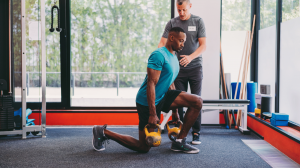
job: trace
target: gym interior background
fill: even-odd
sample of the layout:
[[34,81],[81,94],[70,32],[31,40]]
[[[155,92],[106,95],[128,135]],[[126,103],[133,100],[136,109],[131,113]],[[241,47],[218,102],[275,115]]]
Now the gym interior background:
[[[300,90],[299,86],[300,60],[300,0],[191,0],[192,6],[191,13],[203,17],[207,32],[207,49],[203,56],[203,65],[204,73],[202,99],[220,99],[220,92],[222,92],[220,67],[221,63],[225,73],[231,76],[230,82],[237,82],[247,32],[252,30],[253,21],[255,22],[248,71],[246,80],[257,83],[256,93],[261,93],[260,85],[268,85],[270,89],[270,113],[288,114],[288,126],[274,126],[269,121],[256,116],[253,110],[247,113],[247,125],[251,135],[244,135],[234,128],[226,129],[224,114],[218,110],[206,111],[202,114],[203,133],[201,137],[200,154],[195,156],[179,156],[165,150],[169,145],[169,140],[162,134],[164,143],[148,156],[134,153],[125,149],[119,151],[120,146],[112,141],[112,150],[105,155],[93,152],[89,145],[91,137],[91,126],[107,124],[112,125],[114,130],[137,136],[138,117],[135,106],[135,96],[145,77],[147,61],[150,53],[156,49],[166,24],[170,19],[178,16],[174,0],[57,0],[56,4],[60,10],[59,20],[62,32],[50,32],[51,22],[51,8],[54,4],[55,0],[45,0],[45,18],[46,90],[45,90],[47,138],[40,138],[40,136],[28,135],[26,140],[21,140],[22,136],[18,135],[0,136],[0,167],[19,167],[23,166],[54,167],[56,163],[65,166],[76,163],[78,167],[89,166],[98,166],[92,161],[106,160],[102,167],[139,167],[146,163],[150,167],[166,167],[167,164],[176,167],[186,166],[187,159],[193,167],[274,167],[286,164],[296,167],[300,165]],[[25,82],[26,106],[32,113],[27,117],[34,120],[35,125],[41,125],[42,113],[42,31],[41,4],[44,0],[24,0],[25,23],[22,28],[22,0],[1,0],[0,5],[0,38],[0,79],[6,80],[11,90],[3,90],[3,95],[12,95],[14,112],[22,108],[22,82]],[[260,153],[268,147],[280,156],[276,159],[271,159]],[[22,62],[24,42],[26,46],[26,65]],[[265,147],[260,150],[250,146],[255,142]],[[81,147],[67,153],[54,148],[70,149]],[[54,29],[58,21],[57,13],[54,11]],[[132,162],[130,156],[134,156],[139,160],[146,159],[144,163],[136,160]],[[48,164],[43,165],[30,156],[34,156]],[[220,60],[220,43],[222,47],[222,64]],[[26,66],[26,72],[22,74],[22,66]],[[41,152],[46,153],[44,157],[36,154]],[[162,162],[156,166],[152,161]],[[171,162],[174,158],[181,163]],[[5,130],[0,130],[4,134]]]

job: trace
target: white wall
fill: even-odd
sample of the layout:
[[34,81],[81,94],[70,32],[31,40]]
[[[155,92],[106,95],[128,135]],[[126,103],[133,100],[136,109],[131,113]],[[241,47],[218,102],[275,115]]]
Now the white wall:
[[[203,75],[202,98],[205,99],[219,99],[219,64],[220,42],[220,0],[191,0],[192,6],[191,13],[200,17],[204,20],[205,25],[206,29],[207,43],[207,48],[205,52],[202,56],[203,56],[203,70],[204,74]],[[217,110],[212,112],[203,113],[202,118],[202,124],[219,124],[219,113]],[[179,16],[178,15],[177,9],[175,3],[175,17]]]
[[[240,68],[240,65],[243,53],[245,40],[247,31],[222,31],[222,55],[224,68],[224,72],[226,73],[230,73],[231,75],[231,82],[237,82],[239,72]],[[250,67],[248,70],[247,81],[250,81]],[[239,82],[241,82],[241,73],[240,75]]]
[[300,124],[300,111],[299,113],[300,105],[300,86],[299,88],[300,80],[300,65],[299,67],[300,59],[300,28],[299,30],[300,24],[300,16],[298,18],[281,23],[281,47],[280,52],[281,50],[280,57],[280,103],[279,105],[280,113],[284,113],[289,114],[290,120]]
[[271,90],[272,102],[271,112],[276,112],[274,111],[275,107],[275,79],[276,73],[275,75],[276,69],[275,65],[276,53],[276,26],[274,25],[275,26],[270,26],[270,27],[259,30],[259,34],[258,61],[258,93],[260,93],[260,85],[263,84],[267,84],[271,86]]

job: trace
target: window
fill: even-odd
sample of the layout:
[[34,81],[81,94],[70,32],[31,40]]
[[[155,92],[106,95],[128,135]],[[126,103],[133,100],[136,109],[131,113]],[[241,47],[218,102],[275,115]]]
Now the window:
[[125,1],[117,0],[91,0],[87,1],[81,0],[73,0],[71,3],[71,79],[70,83],[71,87],[71,106],[108,106],[112,107],[117,106],[135,106],[135,99],[137,92],[145,77],[148,57],[157,47],[163,32],[166,24],[171,19],[171,4],[169,0],[151,0],[147,1],[141,0],[129,0]]
[[[26,18],[26,75],[27,97],[27,102],[41,102],[42,97],[41,84],[41,30],[40,7],[40,0],[26,0],[25,16]],[[49,30],[50,27],[52,0],[46,0],[46,31],[46,67],[46,102],[61,102],[61,98],[60,55],[60,34],[56,32],[52,34]],[[20,6],[20,2],[16,1],[13,1],[13,40],[14,46],[13,50],[14,56],[14,77],[15,101],[20,103],[21,99],[21,38],[21,32],[20,17],[21,13]],[[54,27],[57,28],[57,17],[55,14],[54,21]]]
[[22,41],[21,36],[22,38],[21,29],[21,1],[15,1],[12,1],[12,18],[11,16],[12,22],[12,32],[11,30],[12,36],[12,56],[13,70],[12,68],[13,76],[13,82],[14,86],[12,87],[14,95],[15,102],[21,102],[21,95],[22,77],[22,73],[21,75],[22,67],[22,62],[21,58],[22,54],[21,52],[22,48]]
[[283,0],[282,3],[282,22],[283,22],[293,19],[298,18],[300,15],[300,1],[298,0]]
[[[300,17],[292,19],[293,15],[289,15],[292,17],[285,17],[285,19],[291,19],[293,20],[286,21],[281,23],[280,61],[280,85],[279,93],[280,91],[279,103],[279,107],[280,113],[285,113],[289,115],[289,120],[290,120],[299,124],[300,122],[300,114],[298,110],[300,107],[300,90],[299,86],[300,78],[298,74],[300,73],[300,69],[299,64],[300,60],[299,56],[300,52],[299,48],[300,42],[300,29],[299,31],[300,23]],[[285,13],[283,7],[283,15],[287,16],[286,11]],[[284,0],[282,4],[286,3]],[[288,1],[291,2],[293,1]]]
[[261,15],[260,22],[260,29],[261,29],[272,26],[276,24],[276,0],[261,0],[260,3],[260,17]]
[[258,45],[259,45],[258,50],[258,92],[260,93],[260,84],[270,85],[270,94],[272,98],[271,108],[271,112],[275,112],[275,100],[276,66],[276,44],[277,46],[276,37],[276,0],[260,0],[260,19],[261,23],[260,25]]
[[[222,52],[224,68],[224,73],[231,73],[231,82],[236,82],[238,78],[238,75],[244,47],[244,44],[246,36],[246,32],[250,30],[251,10],[251,0],[222,0],[222,23],[221,38]],[[250,70],[249,68],[247,78],[249,82],[250,76]],[[241,82],[241,76],[238,81]]]

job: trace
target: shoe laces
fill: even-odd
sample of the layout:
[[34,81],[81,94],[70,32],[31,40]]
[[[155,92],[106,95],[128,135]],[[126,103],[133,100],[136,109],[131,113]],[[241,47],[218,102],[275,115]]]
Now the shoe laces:
[[109,144],[110,144],[109,139],[105,136],[104,131],[106,129],[107,125],[106,123],[103,127],[103,133],[104,137],[103,135],[103,141],[101,142],[99,140],[98,144],[99,143],[98,145],[100,146],[100,142],[101,143],[103,143],[101,145],[105,145],[105,149],[106,147],[106,143]]
[[108,138],[106,136],[105,139],[102,141],[98,141],[98,145],[101,146],[99,145],[104,145],[104,143],[106,148],[106,143],[109,144],[110,144],[110,142]]
[[199,137],[200,135],[196,133],[194,133],[193,136],[193,140],[199,139]]
[[[109,139],[105,139],[107,140],[102,141],[102,145],[105,145],[105,149],[106,148],[106,144],[110,144],[110,143]],[[99,141],[99,143],[100,143],[100,142]]]

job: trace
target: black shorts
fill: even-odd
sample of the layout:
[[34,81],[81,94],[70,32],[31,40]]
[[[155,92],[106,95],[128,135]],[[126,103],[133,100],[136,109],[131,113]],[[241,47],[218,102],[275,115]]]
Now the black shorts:
[[[180,90],[168,90],[165,95],[163,99],[156,105],[156,113],[159,119],[160,119],[161,111],[168,112],[169,112],[171,104],[173,103],[176,98],[181,92]],[[144,106],[140,104],[136,103],[138,113],[139,117],[139,130],[143,131],[145,126],[148,124],[149,116],[149,106]]]

